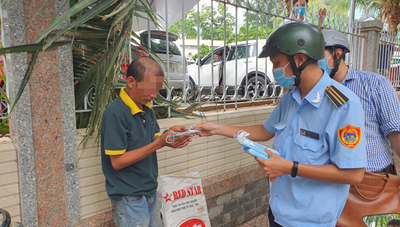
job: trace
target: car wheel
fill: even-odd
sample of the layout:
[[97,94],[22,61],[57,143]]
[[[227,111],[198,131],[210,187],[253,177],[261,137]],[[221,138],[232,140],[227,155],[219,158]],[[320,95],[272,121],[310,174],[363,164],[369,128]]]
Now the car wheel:
[[[8,111],[7,107],[7,103],[5,99],[1,98],[0,103],[0,117],[4,117],[6,116]],[[0,89],[1,89],[5,92],[6,92],[6,88],[4,83],[2,84]]]
[[[264,95],[265,87],[264,89],[265,82],[265,78],[262,76],[257,76],[257,78],[256,80],[256,76],[252,76],[252,77],[248,79],[248,94],[251,98],[255,97],[256,87],[257,89],[257,97],[260,97]],[[272,94],[272,87],[268,87],[268,95]],[[269,84],[269,80],[268,83],[266,84]]]
[[189,100],[193,101],[194,100],[195,100],[197,92],[195,83],[193,79],[189,76],[189,85],[188,96]]
[[94,103],[95,99],[94,97],[95,95],[95,90],[94,88],[90,88],[88,92],[86,93],[85,98],[85,103],[87,104],[88,108],[93,108]]

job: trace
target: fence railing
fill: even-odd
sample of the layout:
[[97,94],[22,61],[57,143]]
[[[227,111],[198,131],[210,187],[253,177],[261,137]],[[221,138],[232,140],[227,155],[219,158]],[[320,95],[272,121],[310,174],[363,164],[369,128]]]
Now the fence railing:
[[385,77],[390,80],[395,88],[400,88],[400,38],[396,32],[389,32],[384,30],[380,33],[380,37],[378,47],[378,53],[377,72]]
[[[320,13],[322,9],[309,5],[303,18],[296,18],[295,6],[290,0],[287,6],[284,0],[274,0],[270,1],[258,0],[238,0],[234,1],[224,0],[202,0],[187,14],[182,10],[185,6],[186,2],[182,0],[181,19],[182,23],[178,26],[173,25],[176,21],[169,21],[169,12],[177,11],[176,6],[170,10],[168,0],[165,0],[165,4],[158,4],[158,6],[164,5],[163,25],[165,33],[163,38],[152,36],[151,32],[143,33],[141,37],[150,48],[163,48],[164,57],[160,57],[165,73],[165,78],[171,86],[165,90],[165,97],[169,100],[185,105],[195,102],[202,104],[209,103],[234,103],[236,108],[238,103],[257,100],[275,100],[281,96],[283,92],[280,86],[276,83],[272,74],[272,66],[269,59],[261,59],[257,58],[269,35],[284,22],[300,20],[320,26],[324,29],[334,29],[346,34],[349,41],[351,50],[346,59],[346,63],[356,69],[363,69],[364,39],[360,34],[361,28],[358,23],[348,22],[347,18],[341,16],[327,10],[325,15]],[[398,59],[399,51],[395,49],[391,52],[386,48],[381,51],[379,55],[383,56],[385,69],[379,69],[381,74],[390,79],[395,87],[399,87],[399,74]],[[392,34],[387,34],[388,40],[381,35],[381,43],[399,47],[399,38]],[[84,106],[75,112],[91,112],[91,96],[90,91],[85,99]],[[185,47],[188,39],[197,41],[197,47],[195,51],[191,48]],[[189,64],[187,59],[194,55],[198,56],[194,64]],[[181,38],[178,45],[174,32]],[[216,59],[218,53],[222,55],[221,62]],[[209,40],[207,45],[201,45],[204,40]],[[130,60],[133,53],[126,53]],[[148,22],[148,31],[153,30]],[[4,113],[0,118],[4,118]]]
[[[303,20],[313,24],[319,25],[325,29],[336,29],[346,34],[351,44],[350,56],[346,59],[347,63],[357,69],[363,68],[361,58],[364,45],[364,38],[360,36],[360,28],[357,23],[353,23],[351,28],[344,16],[338,16],[328,10],[324,16],[319,13],[322,9],[309,6],[303,18],[296,16],[293,3],[287,6],[285,1],[265,1],[257,0],[253,1],[203,0],[196,5],[189,14],[184,14],[182,10],[181,27],[175,28],[168,19],[167,13],[177,9],[169,9],[169,4],[165,1],[165,14],[161,15],[164,19],[165,34],[162,40],[166,43],[164,53],[171,53],[175,43],[174,32],[180,36],[180,54],[161,56],[165,73],[166,79],[171,85],[164,93],[167,100],[179,102],[184,106],[194,102],[202,104],[211,103],[235,103],[235,107],[241,102],[270,99],[274,101],[283,94],[283,89],[275,82],[272,72],[272,65],[268,58],[264,59],[257,58],[266,42],[268,35],[283,23],[290,21]],[[151,47],[161,42],[155,39],[161,39],[159,35],[155,38],[149,32],[143,37],[147,45]],[[187,50],[185,45],[187,37],[197,40],[197,51]],[[207,53],[202,53],[201,44],[203,39],[209,40]],[[198,56],[194,64],[187,65],[187,58],[194,55]],[[84,109],[76,112],[83,112],[90,111],[90,103],[85,103]],[[84,101],[90,102],[90,93]],[[221,61],[216,59],[216,55],[221,55]],[[148,31],[153,30],[148,22]],[[176,70],[177,65],[181,66],[181,70]],[[204,12],[208,12],[208,16],[204,17]],[[192,31],[197,32],[193,38]],[[184,1],[182,1],[182,9],[184,8]]]

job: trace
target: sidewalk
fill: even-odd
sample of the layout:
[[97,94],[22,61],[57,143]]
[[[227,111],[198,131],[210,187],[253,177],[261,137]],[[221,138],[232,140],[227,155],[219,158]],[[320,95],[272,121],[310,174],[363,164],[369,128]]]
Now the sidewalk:
[[248,222],[238,226],[239,227],[269,227],[268,216],[268,214],[266,213],[264,214],[262,214],[249,221]]

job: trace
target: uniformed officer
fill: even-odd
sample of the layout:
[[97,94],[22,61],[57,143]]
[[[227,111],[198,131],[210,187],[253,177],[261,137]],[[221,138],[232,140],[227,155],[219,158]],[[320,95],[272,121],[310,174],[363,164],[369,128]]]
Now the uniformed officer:
[[273,64],[273,73],[276,81],[282,86],[288,88],[296,86],[284,94],[279,103],[264,124],[248,126],[233,126],[204,123],[192,127],[201,130],[200,136],[223,135],[230,137],[241,130],[250,133],[249,139],[256,141],[265,141],[274,138],[273,148],[278,151],[279,155],[273,153],[269,150],[265,150],[271,157],[266,160],[256,158],[259,164],[268,175],[277,179],[270,183],[269,217],[271,226],[335,226],[336,221],[342,211],[348,195],[350,184],[357,184],[361,182],[366,162],[364,126],[364,117],[361,104],[357,96],[344,86],[331,79],[326,73],[318,67],[317,60],[324,58],[324,41],[322,33],[313,25],[300,22],[294,22],[280,27],[271,34],[259,57],[269,57]]
[[350,52],[349,44],[346,37],[340,32],[335,30],[322,30],[325,41],[325,58],[318,62],[321,68],[325,70],[332,78],[350,89],[359,97],[363,97],[361,100],[364,110],[365,116],[365,133],[367,140],[367,165],[365,170],[369,172],[383,172],[395,174],[396,171],[393,164],[392,149],[400,156],[400,105],[398,96],[390,81],[382,75],[366,71],[356,70],[352,67],[345,64],[344,58],[345,54]]

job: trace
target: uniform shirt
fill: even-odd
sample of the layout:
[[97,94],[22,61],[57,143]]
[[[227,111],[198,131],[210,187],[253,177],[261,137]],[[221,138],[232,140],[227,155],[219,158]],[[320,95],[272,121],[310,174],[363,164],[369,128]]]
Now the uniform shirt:
[[[364,117],[361,104],[357,96],[344,86],[329,78],[325,72],[321,79],[307,95],[301,101],[299,88],[295,88],[284,95],[280,102],[263,125],[266,130],[276,135],[272,146],[283,157],[291,161],[297,161],[301,164],[316,165],[323,165],[334,164],[340,169],[357,168],[364,168],[366,164],[364,125]],[[322,182],[304,178],[298,176],[293,178],[289,175],[282,175],[270,184],[270,205],[276,222],[283,226],[307,227],[314,226],[334,226],[346,202],[349,190],[349,185]],[[333,93],[337,95],[342,92],[341,98],[349,100],[339,105],[336,99],[331,100],[325,92],[328,85],[333,85],[337,88]],[[339,106],[335,106],[334,101]]]
[[349,66],[347,74],[342,83],[355,93],[359,97],[363,107],[365,116],[365,130],[367,145],[367,164],[366,171],[373,172],[384,169],[384,168],[393,163],[390,143],[387,137],[388,134],[394,131],[400,131],[400,108],[399,99],[390,81],[378,74],[357,70]]
[[106,179],[106,190],[109,197],[114,200],[120,200],[122,196],[129,195],[138,195],[151,196],[156,192],[157,186],[158,168],[156,152],[154,152],[142,160],[118,171],[114,170],[111,164],[110,155],[121,155],[127,152],[135,152],[134,150],[150,144],[155,140],[155,136],[159,135],[159,126],[150,102],[144,106],[142,112],[122,88],[119,97],[110,104],[104,112],[101,127],[101,147],[102,169]]

